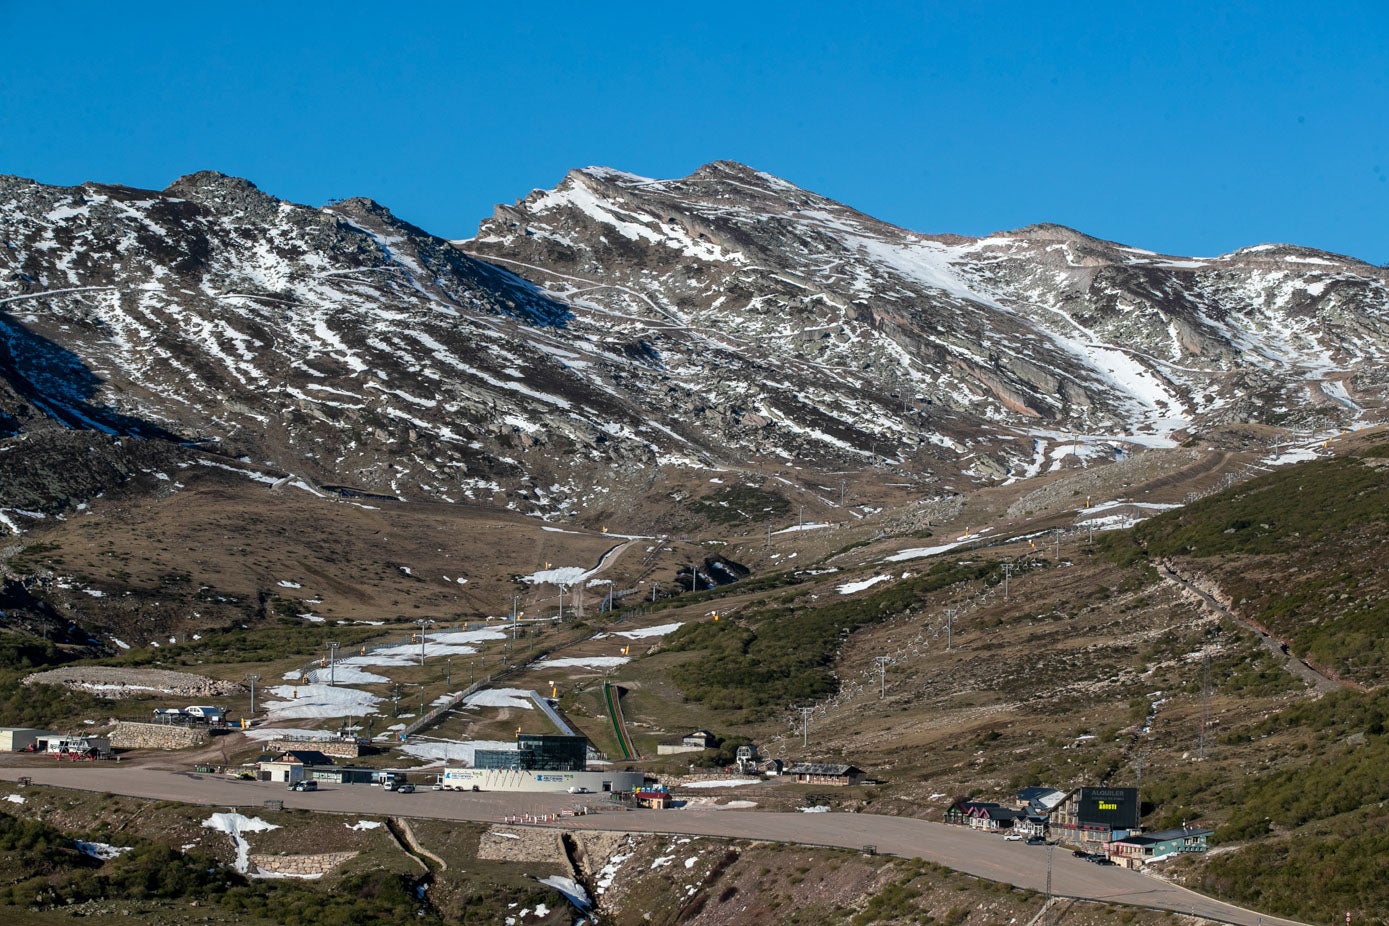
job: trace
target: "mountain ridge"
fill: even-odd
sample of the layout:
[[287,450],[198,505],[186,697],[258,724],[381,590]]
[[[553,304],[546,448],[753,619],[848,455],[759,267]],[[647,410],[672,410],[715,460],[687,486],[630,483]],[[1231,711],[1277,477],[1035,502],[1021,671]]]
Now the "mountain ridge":
[[[208,170],[182,176],[160,192],[91,183],[65,188],[2,177],[0,299],[6,356],[5,431],[35,426],[60,405],[68,423],[134,421],[323,484],[346,484],[397,496],[486,502],[549,518],[574,516],[617,484],[631,503],[650,491],[652,467],[737,468],[778,461],[816,471],[893,469],[937,490],[1021,478],[1048,468],[1176,442],[1227,424],[1264,423],[1306,434],[1371,421],[1381,413],[1386,380],[1377,363],[1389,342],[1389,272],[1294,246],[1257,245],[1219,258],[1172,258],[1045,224],[979,238],[909,232],[735,161],[715,161],[680,179],[656,180],[598,166],[570,171],[559,185],[499,206],[475,237],[454,243],[428,234],[365,197],[303,207],[262,192],[253,182]],[[67,355],[71,374],[55,381],[40,358]],[[49,394],[49,412],[20,409],[37,394]]]

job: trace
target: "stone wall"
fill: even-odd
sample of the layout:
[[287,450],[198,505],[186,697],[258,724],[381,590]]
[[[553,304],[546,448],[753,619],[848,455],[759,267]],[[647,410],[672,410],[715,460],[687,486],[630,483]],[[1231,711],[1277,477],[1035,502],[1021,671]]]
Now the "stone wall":
[[250,871],[293,877],[318,877],[330,871],[359,854],[355,851],[302,855],[249,855]]
[[155,724],[122,721],[117,723],[110,735],[111,747],[118,749],[160,749],[171,750],[206,745],[209,737],[205,729],[175,725]]
[[268,741],[263,748],[265,752],[277,755],[294,750],[318,751],[325,755],[340,758],[358,758],[361,754],[361,747],[357,742],[335,739],[327,740],[299,739],[278,739]]

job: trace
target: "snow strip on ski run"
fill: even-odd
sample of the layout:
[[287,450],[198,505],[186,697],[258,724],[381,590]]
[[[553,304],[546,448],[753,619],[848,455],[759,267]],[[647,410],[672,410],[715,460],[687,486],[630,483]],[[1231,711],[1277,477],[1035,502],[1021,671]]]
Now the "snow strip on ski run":
[[271,720],[363,716],[375,712],[375,706],[384,699],[359,690],[321,684],[297,685],[284,685],[271,687],[268,691],[271,695],[286,700],[275,700],[264,702],[263,707]]
[[681,787],[694,789],[732,787],[762,783],[760,779],[751,779],[741,778],[739,779],[724,779],[700,781],[686,783]]
[[668,624],[626,631],[618,631],[598,635],[595,639],[600,639],[617,636],[632,640],[664,636],[670,634],[684,625],[682,621]]
[[593,657],[569,657],[543,660],[534,664],[538,667],[554,668],[569,667],[578,667],[599,669],[616,667],[630,661],[630,657],[624,656],[595,656]]
[[509,688],[481,689],[463,700],[464,706],[475,707],[502,707],[530,709],[534,709],[534,704],[530,697],[534,692],[521,689]]

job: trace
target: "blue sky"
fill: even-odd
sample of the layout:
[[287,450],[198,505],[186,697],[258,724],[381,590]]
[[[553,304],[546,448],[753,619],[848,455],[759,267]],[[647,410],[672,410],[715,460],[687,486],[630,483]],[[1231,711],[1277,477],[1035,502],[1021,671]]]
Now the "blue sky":
[[310,204],[368,195],[430,232],[452,238],[471,235],[493,205],[557,183],[570,168],[599,163],[655,177],[683,176],[711,159],[736,159],[910,229],[975,235],[1045,221],[1168,253],[1206,255],[1282,240],[1389,264],[1389,9],[1378,3],[1085,3],[527,3],[43,3],[0,0],[8,37],[0,66],[0,171],[63,185],[93,180],[161,189],[179,175],[206,168],[247,177],[277,196]]

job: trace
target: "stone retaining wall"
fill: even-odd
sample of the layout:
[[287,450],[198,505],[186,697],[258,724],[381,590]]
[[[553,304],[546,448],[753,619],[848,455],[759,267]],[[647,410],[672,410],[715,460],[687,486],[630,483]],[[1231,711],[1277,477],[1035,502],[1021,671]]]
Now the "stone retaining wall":
[[154,724],[122,721],[117,723],[110,735],[111,747],[118,749],[159,749],[172,750],[206,745],[209,738],[206,730],[176,725]]
[[263,751],[276,755],[295,750],[317,751],[329,756],[340,758],[359,758],[361,754],[361,746],[356,742],[333,739],[321,741],[309,739],[279,739],[266,742]]
[[294,877],[315,877],[323,875],[359,854],[356,850],[343,852],[302,855],[249,855],[250,871]]

